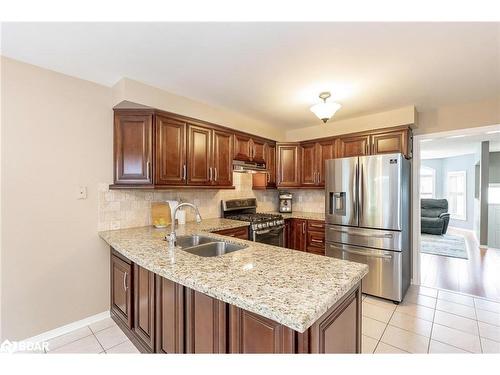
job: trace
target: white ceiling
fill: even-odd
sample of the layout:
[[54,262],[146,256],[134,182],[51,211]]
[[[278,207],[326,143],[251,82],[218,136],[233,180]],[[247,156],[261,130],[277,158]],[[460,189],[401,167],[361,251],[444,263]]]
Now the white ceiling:
[[418,110],[496,96],[500,91],[500,23],[42,23],[3,23],[2,28],[2,55],[110,86],[125,76],[209,104],[234,110],[284,129],[290,129],[321,124],[308,109],[316,102],[319,91],[331,90],[334,98],[344,106],[334,117],[340,119],[415,104]]
[[[421,159],[428,159],[443,158],[463,155],[472,154],[480,150],[480,145],[482,141],[490,141],[490,152],[500,152],[500,133],[491,134],[483,133],[479,133],[475,134],[469,134],[459,138],[436,138],[420,143],[421,151]],[[500,127],[498,127],[498,131],[500,131]]]

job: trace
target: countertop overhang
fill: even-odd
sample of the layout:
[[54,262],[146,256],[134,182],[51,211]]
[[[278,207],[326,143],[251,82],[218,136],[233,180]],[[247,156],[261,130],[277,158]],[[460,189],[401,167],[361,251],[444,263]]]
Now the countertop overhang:
[[337,302],[367,274],[368,269],[366,265],[274,246],[224,236],[209,232],[248,226],[248,223],[226,219],[206,219],[201,224],[191,223],[178,226],[176,234],[201,234],[228,242],[247,245],[245,249],[216,257],[207,258],[194,255],[178,249],[168,251],[167,244],[163,239],[169,229],[156,229],[150,226],[99,232],[99,236],[118,252],[140,266],[172,281],[225,302],[276,321],[301,333],[306,330],[331,307]]

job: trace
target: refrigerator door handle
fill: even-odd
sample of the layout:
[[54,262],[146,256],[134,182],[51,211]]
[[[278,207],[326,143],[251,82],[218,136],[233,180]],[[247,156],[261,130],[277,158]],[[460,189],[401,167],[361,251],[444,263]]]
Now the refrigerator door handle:
[[386,259],[391,259],[392,257],[391,255],[386,253],[382,254],[378,254],[370,253],[362,251],[357,251],[349,249],[343,248],[342,251],[347,253],[364,256],[369,257],[381,258]]
[[389,233],[385,233],[381,235],[370,234],[366,234],[354,232],[350,232],[339,229],[333,228],[330,227],[329,230],[340,233],[355,236],[365,237],[376,238],[393,238],[393,234]]

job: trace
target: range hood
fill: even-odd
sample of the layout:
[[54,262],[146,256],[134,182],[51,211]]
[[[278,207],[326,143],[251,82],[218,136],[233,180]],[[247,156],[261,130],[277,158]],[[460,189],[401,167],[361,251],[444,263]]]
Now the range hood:
[[233,172],[248,173],[262,172],[266,171],[266,167],[265,163],[260,163],[245,161],[233,160]]

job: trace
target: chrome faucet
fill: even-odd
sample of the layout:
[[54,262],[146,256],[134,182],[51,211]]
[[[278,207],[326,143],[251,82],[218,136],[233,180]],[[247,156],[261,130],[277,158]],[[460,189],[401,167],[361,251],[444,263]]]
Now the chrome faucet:
[[198,209],[194,204],[188,203],[179,203],[175,208],[173,212],[172,222],[171,227],[171,233],[165,236],[165,240],[168,241],[168,248],[169,250],[173,250],[175,248],[176,244],[175,221],[176,213],[179,208],[186,206],[192,207],[196,212],[196,222],[199,223],[203,220],[202,219]]

